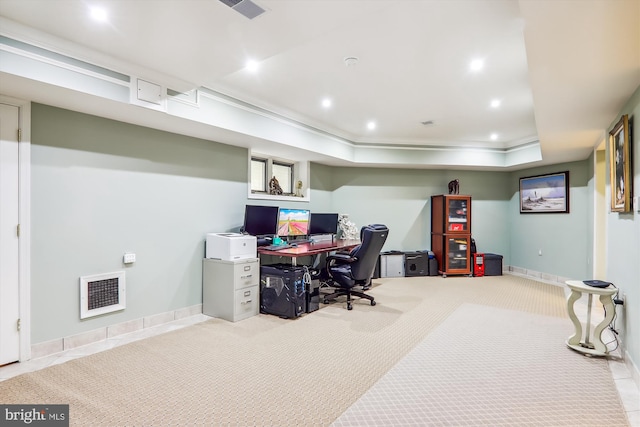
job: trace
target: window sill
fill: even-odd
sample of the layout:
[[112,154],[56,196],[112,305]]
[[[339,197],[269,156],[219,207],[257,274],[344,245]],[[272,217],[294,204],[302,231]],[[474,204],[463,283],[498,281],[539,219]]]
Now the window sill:
[[311,201],[308,195],[303,195],[303,197],[292,196],[282,195],[274,195],[258,193],[251,193],[248,195],[248,199],[261,200],[269,200],[286,201],[307,202]]

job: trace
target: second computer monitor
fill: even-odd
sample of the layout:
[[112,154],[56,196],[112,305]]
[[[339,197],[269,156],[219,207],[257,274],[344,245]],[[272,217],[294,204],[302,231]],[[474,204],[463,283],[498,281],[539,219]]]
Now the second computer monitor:
[[310,235],[336,234],[338,229],[338,213],[312,213],[311,216],[309,232]]
[[310,211],[305,209],[292,209],[280,208],[279,213],[277,235],[281,237],[294,236],[305,236],[309,234]]
[[251,235],[258,236],[272,236],[276,234],[278,215],[278,206],[266,206],[246,205],[245,212],[243,231]]

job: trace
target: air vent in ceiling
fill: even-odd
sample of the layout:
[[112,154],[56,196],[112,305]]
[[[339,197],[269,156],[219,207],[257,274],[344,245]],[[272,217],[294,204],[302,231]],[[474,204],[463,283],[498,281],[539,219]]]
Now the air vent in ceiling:
[[253,19],[259,16],[265,12],[265,10],[250,0],[218,0],[249,19]]

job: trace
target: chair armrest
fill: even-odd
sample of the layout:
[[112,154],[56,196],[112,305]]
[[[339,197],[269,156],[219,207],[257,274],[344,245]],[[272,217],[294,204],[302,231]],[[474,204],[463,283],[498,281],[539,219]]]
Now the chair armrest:
[[326,257],[326,262],[329,263],[335,262],[340,263],[350,263],[354,262],[358,259],[354,257],[353,257],[348,253],[334,253],[336,254],[331,254]]
[[336,254],[331,254],[327,256],[325,266],[325,270],[328,277],[333,281],[333,276],[331,271],[331,267],[335,265],[342,265],[349,264],[355,262],[359,258],[353,257],[347,253],[334,253]]

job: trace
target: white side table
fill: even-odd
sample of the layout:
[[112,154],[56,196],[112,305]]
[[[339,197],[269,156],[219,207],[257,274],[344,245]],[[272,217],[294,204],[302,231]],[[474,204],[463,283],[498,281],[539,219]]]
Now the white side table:
[[[601,288],[589,286],[580,281],[570,280],[565,282],[572,291],[567,300],[567,307],[569,316],[575,327],[575,334],[566,341],[567,346],[572,349],[583,353],[600,356],[604,356],[608,354],[608,350],[605,344],[602,342],[601,335],[603,331],[611,322],[615,313],[615,309],[612,296],[617,292],[617,289],[611,285],[606,288]],[[593,343],[590,339],[591,313],[593,295],[599,295],[600,302],[603,304],[606,314],[603,320],[595,327],[593,335]],[[574,308],[574,303],[581,297],[582,293],[588,293],[588,301],[586,327],[586,332],[584,338],[582,342],[582,326],[575,313]]]

